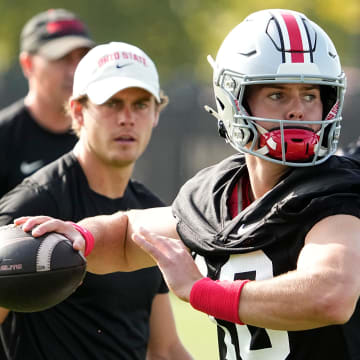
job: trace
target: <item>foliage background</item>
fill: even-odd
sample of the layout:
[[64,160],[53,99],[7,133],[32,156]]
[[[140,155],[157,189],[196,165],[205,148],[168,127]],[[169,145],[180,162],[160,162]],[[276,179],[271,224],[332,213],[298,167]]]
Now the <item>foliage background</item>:
[[[16,60],[18,49],[18,37],[24,23],[35,14],[49,8],[64,7],[76,12],[89,26],[94,37],[98,42],[106,42],[114,40],[129,42],[141,47],[155,59],[160,69],[163,80],[168,81],[175,71],[184,70],[194,72],[196,80],[209,81],[209,69],[204,58],[209,53],[215,54],[224,36],[249,13],[264,8],[265,2],[261,0],[244,1],[232,0],[94,0],[90,1],[80,0],[39,0],[35,1],[15,0],[0,0],[0,11],[2,20],[0,24],[0,70],[5,70]],[[266,8],[288,8],[304,12],[323,27],[334,41],[345,65],[357,65],[359,52],[360,21],[360,2],[356,0],[266,0]]]

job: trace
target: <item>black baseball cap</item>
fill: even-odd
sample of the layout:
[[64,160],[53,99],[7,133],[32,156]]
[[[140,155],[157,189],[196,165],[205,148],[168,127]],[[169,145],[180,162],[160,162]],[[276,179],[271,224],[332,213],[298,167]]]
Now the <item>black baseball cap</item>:
[[20,40],[20,51],[24,51],[41,55],[50,60],[55,60],[64,56],[75,49],[84,47],[90,49],[96,44],[91,38],[88,30],[85,24],[73,13],[64,9],[51,9],[36,15],[25,24],[21,33]]

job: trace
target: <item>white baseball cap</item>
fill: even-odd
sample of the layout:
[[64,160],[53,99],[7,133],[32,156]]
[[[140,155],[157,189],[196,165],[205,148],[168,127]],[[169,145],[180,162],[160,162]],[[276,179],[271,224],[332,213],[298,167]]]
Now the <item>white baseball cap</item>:
[[75,70],[73,88],[73,98],[77,98],[86,94],[94,104],[102,104],[118,92],[127,88],[136,87],[146,90],[152,94],[160,104],[160,89],[158,73],[155,65],[151,59],[138,47],[122,42],[109,42],[111,43],[99,45],[90,50],[81,60]]

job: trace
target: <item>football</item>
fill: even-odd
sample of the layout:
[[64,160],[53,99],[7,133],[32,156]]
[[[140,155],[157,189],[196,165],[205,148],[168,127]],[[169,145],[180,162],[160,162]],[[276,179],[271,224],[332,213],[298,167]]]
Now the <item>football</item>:
[[61,302],[74,292],[81,283],[85,275],[86,269],[86,260],[80,252],[74,250],[70,241],[62,235],[57,233],[49,233],[37,238],[28,233],[24,232],[20,226],[7,225],[0,227],[0,306],[19,312],[33,312],[47,309]]

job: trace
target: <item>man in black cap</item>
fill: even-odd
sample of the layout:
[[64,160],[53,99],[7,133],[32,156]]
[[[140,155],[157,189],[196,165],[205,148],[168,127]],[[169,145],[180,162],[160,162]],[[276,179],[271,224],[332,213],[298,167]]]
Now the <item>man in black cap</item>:
[[80,60],[94,44],[85,25],[75,14],[63,9],[51,9],[36,15],[25,24],[20,37],[20,53],[19,60],[23,72],[28,81],[28,94],[22,99],[4,109],[0,113],[0,196],[2,196],[29,175],[73,148],[77,138],[70,132],[71,120],[64,110],[63,105],[71,94],[74,70]]

